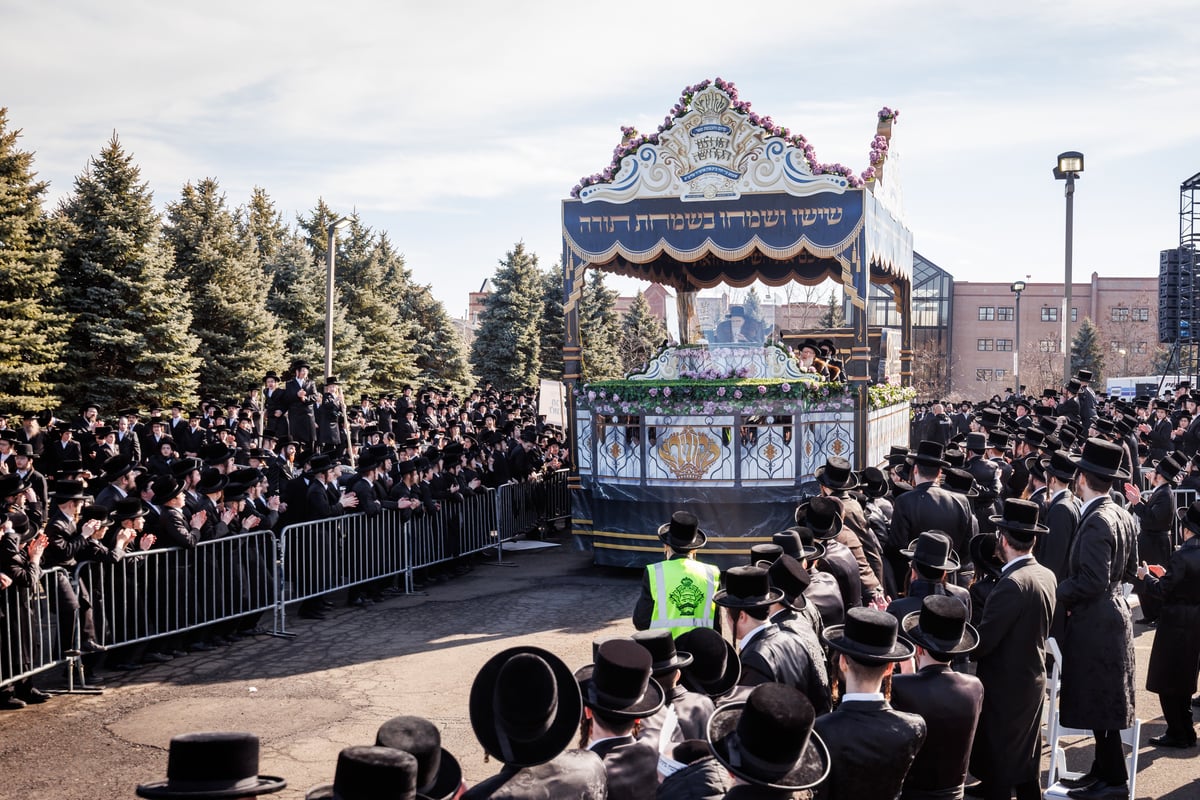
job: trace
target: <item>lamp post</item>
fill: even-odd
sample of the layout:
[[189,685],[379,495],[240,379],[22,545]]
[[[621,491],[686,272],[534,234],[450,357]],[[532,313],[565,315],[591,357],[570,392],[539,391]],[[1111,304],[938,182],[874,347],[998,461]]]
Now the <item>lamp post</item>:
[[1069,381],[1071,377],[1069,327],[1069,316],[1071,305],[1072,281],[1073,229],[1073,206],[1074,182],[1084,170],[1084,155],[1076,150],[1060,153],[1053,171],[1055,179],[1065,180],[1066,217],[1065,246],[1065,281],[1062,311],[1062,345],[1064,349],[1064,382]]
[[1015,295],[1015,334],[1013,358],[1013,369],[1015,377],[1015,384],[1018,396],[1021,395],[1020,355],[1021,343],[1020,333],[1021,313],[1020,306],[1021,294],[1025,289],[1027,284],[1019,279],[1010,285],[1010,289]]
[[333,375],[333,334],[335,255],[336,234],[338,230],[351,222],[351,218],[343,217],[326,225],[327,237],[326,314],[325,327],[325,371],[321,379]]

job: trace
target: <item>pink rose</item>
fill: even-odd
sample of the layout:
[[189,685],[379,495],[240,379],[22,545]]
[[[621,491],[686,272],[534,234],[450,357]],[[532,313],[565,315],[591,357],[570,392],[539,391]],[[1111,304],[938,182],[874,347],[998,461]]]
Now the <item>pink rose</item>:
[[765,395],[766,391],[767,393],[767,388],[763,385],[759,385],[757,388],[758,393],[761,395]]

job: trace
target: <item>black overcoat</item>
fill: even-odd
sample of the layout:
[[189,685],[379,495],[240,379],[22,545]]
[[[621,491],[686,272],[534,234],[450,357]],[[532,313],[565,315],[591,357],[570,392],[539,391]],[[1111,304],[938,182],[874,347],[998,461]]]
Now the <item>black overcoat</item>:
[[1065,727],[1099,730],[1121,730],[1133,725],[1135,699],[1134,676],[1135,663],[1130,608],[1120,591],[1122,579],[1134,580],[1137,561],[1135,523],[1131,516],[1106,496],[1101,496],[1083,514],[1069,557],[1069,577],[1058,585],[1057,598],[1067,616],[1061,646],[1063,659],[1059,708],[1062,723]]
[[926,736],[926,724],[919,715],[894,710],[886,701],[878,700],[844,701],[835,711],[816,718],[814,729],[828,747],[831,766],[829,777],[813,791],[813,798],[835,800],[891,800],[899,795],[902,784]]
[[1038,780],[1042,737],[1040,729],[1046,688],[1045,647],[1055,604],[1056,579],[1051,572],[1031,558],[1008,565],[987,598],[979,628],[980,643],[973,655],[977,662],[977,676],[984,685],[984,700],[971,755],[971,773],[983,781],[1004,786]]
[[1149,574],[1143,581],[1146,593],[1163,601],[1151,654],[1146,683],[1147,691],[1165,694],[1190,695],[1196,690],[1198,672],[1200,668],[1200,539],[1194,537],[1189,539],[1171,556],[1165,573],[1160,580]]

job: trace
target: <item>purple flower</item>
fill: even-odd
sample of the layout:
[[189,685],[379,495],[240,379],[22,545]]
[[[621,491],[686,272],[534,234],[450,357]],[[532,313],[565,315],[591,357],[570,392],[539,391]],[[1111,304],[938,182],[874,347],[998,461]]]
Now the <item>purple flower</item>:
[[648,394],[653,397],[657,396],[658,392],[658,388],[652,387],[648,390]]
[[664,397],[668,397],[671,395],[671,391],[670,387],[664,387],[663,392]]
[[596,393],[593,391],[588,391],[588,397],[589,401],[594,401],[596,397]]
[[742,397],[742,393],[739,389],[735,389],[733,395],[735,399],[741,399]]
[[767,389],[765,385],[759,385],[757,388],[758,393],[761,395],[765,395],[767,391]]
[[786,383],[783,383],[780,387],[783,393],[787,393],[790,392],[790,384]]
[[726,393],[726,388],[724,387],[719,387],[717,391],[718,396],[724,397]]
[[620,399],[619,395],[614,392],[612,396],[612,401],[615,402],[619,401]]

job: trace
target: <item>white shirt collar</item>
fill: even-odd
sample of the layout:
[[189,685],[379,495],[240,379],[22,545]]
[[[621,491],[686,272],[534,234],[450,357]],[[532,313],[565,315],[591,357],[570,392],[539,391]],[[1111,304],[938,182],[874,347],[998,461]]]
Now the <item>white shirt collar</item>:
[[740,639],[738,649],[740,653],[756,635],[768,627],[772,624],[769,619],[768,619],[748,632],[745,636]]
[[1100,494],[1090,500],[1083,503],[1080,510],[1080,516],[1081,518],[1086,515],[1092,506],[1104,499],[1108,495],[1104,494]]
[[1024,553],[1026,554],[1021,554],[1009,560],[1003,567],[1003,571],[1007,571],[1009,567],[1023,560],[1029,559],[1033,559],[1032,553]]
[[882,692],[860,692],[858,693],[844,693],[840,698],[842,702],[862,701],[860,702],[883,701],[886,699]]

